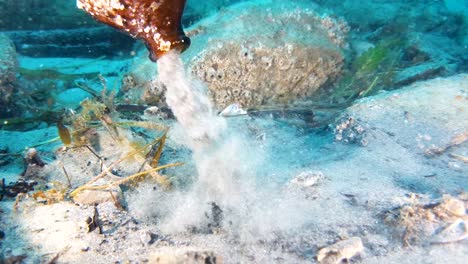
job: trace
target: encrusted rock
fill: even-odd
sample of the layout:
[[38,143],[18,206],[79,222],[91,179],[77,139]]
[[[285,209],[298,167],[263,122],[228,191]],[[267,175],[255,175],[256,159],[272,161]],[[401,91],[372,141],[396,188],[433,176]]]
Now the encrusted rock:
[[218,264],[223,263],[222,258],[218,256],[213,252],[191,248],[162,248],[150,256],[149,263],[162,264],[203,264],[207,263],[214,264]]
[[359,237],[353,237],[348,239],[340,241],[330,246],[323,248],[319,251],[317,255],[317,259],[320,263],[327,264],[335,264],[342,263],[342,261],[346,261],[357,255],[361,253],[364,249],[363,243]]
[[204,48],[201,52],[196,45],[188,52],[193,59],[190,63],[194,75],[206,82],[216,105],[221,109],[232,103],[238,103],[245,108],[275,103],[286,103],[294,99],[311,96],[328,82],[332,81],[339,75],[343,62],[343,58],[340,48],[344,44],[344,38],[347,27],[343,21],[338,21],[330,17],[320,15],[306,6],[299,6],[293,3],[287,2],[268,4],[253,4],[248,2],[232,6],[221,14],[200,23],[197,28],[201,28],[201,32],[191,37],[193,43],[204,44]]
[[397,212],[391,212],[385,216],[385,221],[395,226],[397,231],[401,233],[404,245],[426,244],[427,242],[434,244],[440,244],[457,242],[468,238],[468,226],[466,210],[462,195],[457,198],[446,195],[439,201],[432,201],[428,203],[421,203],[417,200],[413,200],[411,204],[399,208]]
[[466,214],[466,210],[464,202],[462,200],[454,198],[448,195],[447,195],[443,197],[443,202],[438,206],[435,209],[439,215],[443,215],[446,217],[461,217],[465,215]]
[[349,144],[354,144],[356,143],[362,146],[367,146],[368,142],[366,138],[366,130],[355,118],[350,116],[345,115],[338,121],[334,131],[335,137],[335,141],[344,143]]

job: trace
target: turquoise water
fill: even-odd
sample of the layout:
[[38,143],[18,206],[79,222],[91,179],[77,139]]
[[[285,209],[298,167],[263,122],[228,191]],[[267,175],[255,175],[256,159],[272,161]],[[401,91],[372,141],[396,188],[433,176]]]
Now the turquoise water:
[[[0,0],[0,176],[3,180],[0,189],[0,262],[11,263],[42,263],[58,256],[55,263],[156,262],[157,256],[167,248],[183,252],[162,253],[180,257],[191,250],[212,252],[227,263],[421,263],[463,263],[468,255],[466,244],[466,220],[468,177],[468,1],[245,0],[168,1],[106,0],[99,1],[27,0],[18,1]],[[320,249],[351,237],[360,237],[364,249],[356,246],[348,256],[326,256],[322,262]],[[87,219],[96,207],[103,234],[88,230]],[[76,196],[80,188],[105,190],[103,195],[90,190],[91,201]],[[140,2],[147,6],[131,9]],[[102,23],[102,14],[111,19]],[[134,174],[146,171],[141,178]]]

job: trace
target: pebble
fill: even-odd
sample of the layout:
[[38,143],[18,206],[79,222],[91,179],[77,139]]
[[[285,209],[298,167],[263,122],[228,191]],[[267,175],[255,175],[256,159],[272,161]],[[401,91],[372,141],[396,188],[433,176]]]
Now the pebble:
[[458,216],[460,217],[465,215],[465,210],[466,212],[465,206],[463,201],[453,198],[446,198],[444,202],[441,205],[445,210],[454,216]]
[[353,257],[363,252],[364,248],[361,238],[357,237],[353,237],[348,239],[340,241],[330,246],[320,249],[317,255],[317,259],[319,263],[326,264],[338,264],[344,262],[342,261],[347,261]]
[[151,232],[150,232],[146,230],[141,230],[140,233],[140,238],[141,242],[145,245],[149,245],[152,239],[152,235]]
[[302,172],[291,180],[291,184],[293,184],[302,187],[311,187],[316,185],[323,181],[324,177],[323,173],[319,171],[318,172],[310,171],[304,171],[306,172]]

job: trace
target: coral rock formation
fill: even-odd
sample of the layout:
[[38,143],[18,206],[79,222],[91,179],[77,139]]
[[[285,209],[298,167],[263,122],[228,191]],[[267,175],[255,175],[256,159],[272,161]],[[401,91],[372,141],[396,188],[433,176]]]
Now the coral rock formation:
[[[195,29],[199,33],[192,37],[194,45],[187,55],[193,55],[191,63],[193,73],[207,83],[216,105],[221,108],[233,103],[239,103],[243,107],[253,107],[268,104],[287,103],[291,100],[312,95],[326,83],[334,80],[340,73],[343,62],[343,58],[340,47],[345,45],[344,38],[348,29],[346,23],[333,19],[328,16],[321,16],[311,9],[295,3],[280,3],[276,2],[263,4],[253,3],[244,3],[232,6],[228,10],[200,23]],[[200,51],[201,44],[206,48]],[[195,55],[192,51],[199,51]]]
[[83,9],[99,21],[126,32],[135,37],[144,40],[150,52],[150,56],[151,60],[155,61],[166,52],[175,49],[181,52],[188,48],[190,44],[190,39],[186,37],[182,29],[181,20],[182,15],[185,5],[186,0],[161,0],[159,1],[149,0],[77,0],[77,7]]

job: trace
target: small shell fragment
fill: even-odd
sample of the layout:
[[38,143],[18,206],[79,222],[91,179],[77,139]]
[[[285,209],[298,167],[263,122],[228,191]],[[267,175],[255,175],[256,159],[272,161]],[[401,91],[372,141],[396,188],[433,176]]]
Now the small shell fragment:
[[338,264],[345,260],[348,260],[357,255],[361,253],[364,249],[362,241],[359,237],[353,237],[348,239],[340,241],[330,246],[320,249],[317,255],[317,259],[319,263],[326,264]]

